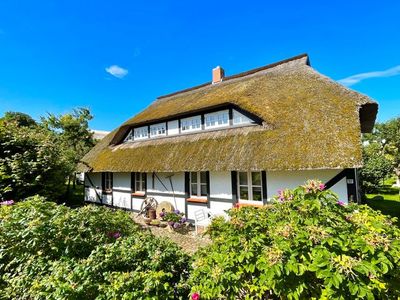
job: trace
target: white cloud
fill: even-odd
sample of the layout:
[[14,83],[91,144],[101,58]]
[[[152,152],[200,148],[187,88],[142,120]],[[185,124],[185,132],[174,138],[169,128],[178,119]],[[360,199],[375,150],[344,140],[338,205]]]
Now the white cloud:
[[360,82],[363,80],[370,78],[390,77],[398,75],[400,75],[400,65],[394,67],[383,71],[377,71],[362,73],[354,75],[338,80],[338,82],[346,86],[350,86]]
[[117,65],[113,65],[106,68],[105,67],[105,71],[113,76],[121,79],[125,77],[128,73],[128,70],[121,67]]

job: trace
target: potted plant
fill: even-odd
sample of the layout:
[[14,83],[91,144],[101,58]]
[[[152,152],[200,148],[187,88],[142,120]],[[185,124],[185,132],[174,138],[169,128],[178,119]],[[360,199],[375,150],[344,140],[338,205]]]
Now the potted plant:
[[185,217],[184,218],[184,213],[183,213],[178,210],[173,210],[175,211],[167,212],[161,212],[160,215],[162,221],[167,222],[169,230],[176,230],[182,227],[187,221]]

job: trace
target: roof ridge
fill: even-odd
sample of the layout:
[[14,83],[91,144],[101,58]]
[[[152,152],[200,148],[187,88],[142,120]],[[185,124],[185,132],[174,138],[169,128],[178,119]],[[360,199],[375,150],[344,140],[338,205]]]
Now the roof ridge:
[[[304,53],[299,55],[283,60],[270,64],[259,67],[246,71],[242,72],[229,76],[224,77],[222,81],[223,82],[242,77],[245,77],[264,70],[273,68],[280,65],[284,64],[303,58],[307,57],[307,61],[306,64],[310,66],[308,54]],[[210,81],[196,86],[171,93],[157,97],[156,100],[167,98],[173,96],[190,91],[196,90],[198,89],[212,84],[212,82]]]

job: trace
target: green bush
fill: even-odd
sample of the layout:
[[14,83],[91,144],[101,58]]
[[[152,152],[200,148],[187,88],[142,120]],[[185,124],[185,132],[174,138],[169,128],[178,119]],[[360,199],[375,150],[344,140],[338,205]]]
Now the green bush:
[[199,292],[201,299],[320,299],[345,299],[364,298],[397,299],[400,295],[400,229],[393,225],[394,221],[364,205],[343,205],[332,192],[324,190],[324,186],[317,182],[312,181],[294,190],[281,191],[274,204],[268,205],[261,208],[246,207],[233,209],[229,212],[230,220],[216,219],[208,229],[213,240],[212,244],[196,253],[194,267],[190,277],[191,293]]
[[373,198],[374,201],[384,201],[385,200],[383,196],[379,195],[375,196]]
[[119,210],[114,211],[102,207],[90,206],[74,209],[48,202],[39,197],[35,197],[12,206],[0,206],[0,299],[123,299],[156,299],[160,297],[167,299],[188,294],[188,289],[184,282],[188,275],[189,257],[173,244],[156,238],[147,232],[143,232],[130,218],[127,213]]

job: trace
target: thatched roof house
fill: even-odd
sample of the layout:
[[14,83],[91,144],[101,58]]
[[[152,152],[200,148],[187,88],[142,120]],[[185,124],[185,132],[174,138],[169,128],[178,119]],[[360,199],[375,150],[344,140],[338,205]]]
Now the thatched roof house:
[[[308,55],[304,54],[286,60],[225,78],[222,68],[213,69],[213,81],[188,89],[157,98],[149,107],[124,123],[105,137],[83,158],[81,167],[87,172],[142,172],[150,174],[156,172],[220,172],[253,171],[335,170],[354,169],[362,166],[361,133],[371,131],[374,125],[378,104],[368,97],[343,86],[311,68]],[[205,128],[205,115],[220,111],[229,112],[229,127]],[[201,120],[200,130],[191,130],[184,132],[182,125],[183,120],[198,116]],[[232,112],[245,116],[250,123],[234,125]],[[163,124],[159,135],[151,137],[150,130],[154,124]]]
[[[133,171],[151,172],[156,171],[174,172],[179,171],[210,170],[222,171],[233,170],[295,170],[337,168],[357,168],[362,166],[361,145],[360,132],[369,132],[373,127],[377,111],[377,103],[368,97],[343,86],[314,70],[310,65],[308,55],[301,55],[284,61],[225,78],[218,84],[208,83],[186,90],[160,97],[146,109],[126,122],[107,136],[92,150],[83,159],[89,170],[97,172],[110,171],[128,172]],[[153,123],[175,119],[185,115],[231,106],[237,107],[254,115],[260,122],[257,126],[196,133],[130,143],[122,143],[125,136],[131,128]]]

